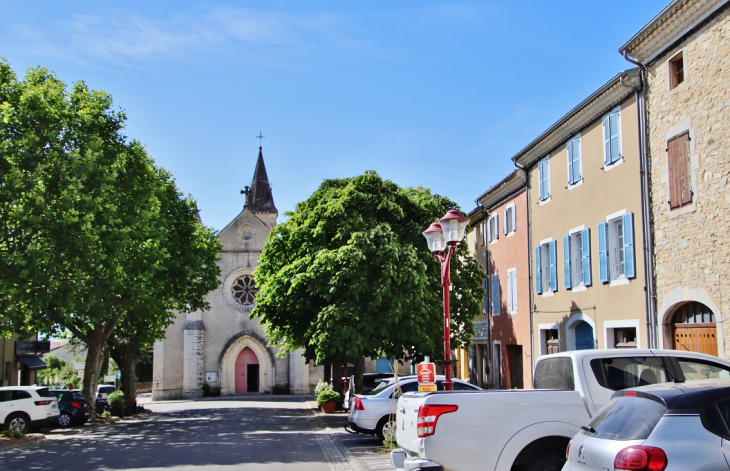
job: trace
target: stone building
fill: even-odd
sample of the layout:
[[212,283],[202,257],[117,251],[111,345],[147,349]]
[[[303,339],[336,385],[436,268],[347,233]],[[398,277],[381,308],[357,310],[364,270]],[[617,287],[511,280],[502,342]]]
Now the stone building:
[[275,226],[278,215],[265,167],[261,147],[259,152],[251,186],[242,191],[246,197],[243,211],[218,234],[224,248],[218,263],[221,269],[220,286],[206,296],[211,310],[178,315],[173,324],[168,327],[165,339],[154,344],[153,400],[201,396],[204,382],[214,389],[219,388],[222,395],[241,393],[311,393],[317,381],[323,377],[322,368],[308,364],[298,351],[278,357],[278,347],[270,347],[258,320],[249,317],[254,305],[257,290],[253,274],[269,232]]
[[659,347],[699,351],[727,358],[730,354],[730,324],[723,321],[730,316],[730,192],[727,187],[730,173],[730,87],[730,4],[727,0],[674,0],[619,50],[627,60],[642,67],[645,83],[644,92],[650,159],[650,183],[656,289],[656,336]]

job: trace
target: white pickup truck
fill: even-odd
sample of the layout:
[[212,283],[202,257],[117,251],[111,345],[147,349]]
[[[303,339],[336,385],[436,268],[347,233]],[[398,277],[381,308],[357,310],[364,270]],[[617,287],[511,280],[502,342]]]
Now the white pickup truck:
[[610,349],[573,351],[543,356],[535,363],[534,390],[506,390],[418,393],[406,393],[399,399],[396,416],[396,437],[399,448],[391,452],[391,460],[396,470],[415,471],[491,470],[498,471],[557,471],[563,467],[568,440],[607,402],[614,391],[640,385],[664,382],[730,377],[730,362],[709,355],[673,350]]

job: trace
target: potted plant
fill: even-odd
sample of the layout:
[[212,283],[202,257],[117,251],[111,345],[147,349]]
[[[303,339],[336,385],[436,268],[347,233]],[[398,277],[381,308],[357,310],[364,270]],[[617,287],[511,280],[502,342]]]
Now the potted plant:
[[120,390],[116,390],[108,394],[107,400],[111,409],[112,415],[120,417],[124,417],[125,403],[124,393]]
[[333,413],[335,409],[336,404],[339,402],[341,397],[339,393],[331,389],[323,389],[316,397],[316,401],[323,413]]

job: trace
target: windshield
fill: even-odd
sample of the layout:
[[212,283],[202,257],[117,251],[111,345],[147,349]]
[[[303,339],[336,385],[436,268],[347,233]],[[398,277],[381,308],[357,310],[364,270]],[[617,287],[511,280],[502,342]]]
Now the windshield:
[[658,401],[641,397],[621,396],[611,400],[588,424],[594,431],[581,430],[581,433],[599,438],[614,440],[633,440],[646,439],[667,410],[665,405]]
[[369,391],[362,394],[366,395],[375,395],[388,388],[393,380],[389,379],[388,379],[381,381],[376,387]]

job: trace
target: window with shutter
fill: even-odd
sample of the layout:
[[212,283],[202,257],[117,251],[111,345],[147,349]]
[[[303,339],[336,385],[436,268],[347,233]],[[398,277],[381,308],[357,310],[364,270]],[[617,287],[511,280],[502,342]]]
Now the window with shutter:
[[491,288],[492,303],[492,313],[495,317],[500,315],[500,302],[499,277],[497,273],[491,277],[492,289]]
[[669,192],[669,201],[670,211],[692,203],[693,192],[691,191],[690,168],[690,142],[689,131],[686,131],[681,134],[672,138],[667,142],[668,162]]
[[604,153],[604,164],[608,166],[618,162],[621,158],[620,141],[620,113],[618,109],[616,109],[603,117]]
[[581,158],[580,147],[580,136],[576,136],[567,142],[568,166],[568,185],[574,185],[582,180]]
[[517,311],[516,280],[516,269],[512,269],[508,271],[508,309],[511,314],[515,314]]
[[550,195],[549,182],[549,157],[546,157],[541,160],[538,165],[539,175],[539,189],[540,201],[544,201],[549,199]]

